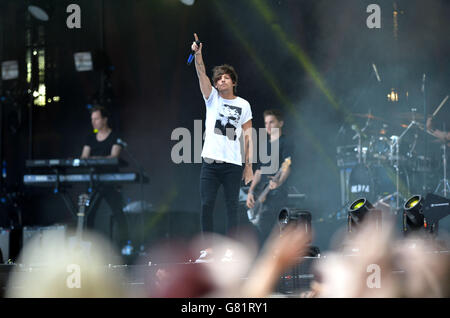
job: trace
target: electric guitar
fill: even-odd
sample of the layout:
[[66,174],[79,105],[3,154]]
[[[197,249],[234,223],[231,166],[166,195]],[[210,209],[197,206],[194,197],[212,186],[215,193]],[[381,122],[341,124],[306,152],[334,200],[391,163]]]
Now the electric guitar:
[[[268,183],[264,188],[255,201],[255,206],[247,211],[248,218],[251,223],[255,225],[259,225],[259,222],[264,201],[266,200],[267,196],[271,190]],[[282,173],[288,169],[291,164],[291,157],[287,157],[280,168],[272,179],[273,182],[278,182],[280,178]]]

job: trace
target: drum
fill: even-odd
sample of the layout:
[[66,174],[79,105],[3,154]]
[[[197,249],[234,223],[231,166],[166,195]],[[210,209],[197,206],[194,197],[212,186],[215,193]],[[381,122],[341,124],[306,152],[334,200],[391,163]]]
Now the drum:
[[372,137],[369,148],[369,152],[370,158],[374,159],[385,160],[389,159],[390,149],[391,151],[391,145],[390,141],[387,137],[383,136],[378,136],[380,137]]
[[[352,167],[358,164],[358,145],[349,145],[345,146],[337,146],[337,163],[338,167]],[[368,151],[368,143],[362,143],[361,148],[361,162],[365,162]]]
[[[387,164],[373,164],[366,165],[362,164],[358,165],[351,171],[348,184],[348,192],[350,201],[363,197],[367,198],[370,201],[374,202],[379,199],[397,191],[396,174],[395,168]],[[404,197],[408,197],[410,193],[409,177],[406,169],[400,168],[399,175],[399,192]]]
[[348,184],[349,201],[352,202],[359,198],[364,197],[373,202],[373,200],[375,197],[375,188],[374,179],[371,171],[367,165],[363,164],[357,164],[352,170],[349,177]]

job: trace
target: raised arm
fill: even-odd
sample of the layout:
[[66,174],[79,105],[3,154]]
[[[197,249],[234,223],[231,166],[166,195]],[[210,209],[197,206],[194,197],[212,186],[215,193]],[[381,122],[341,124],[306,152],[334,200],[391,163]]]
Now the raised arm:
[[280,276],[284,272],[290,268],[306,255],[308,250],[308,245],[311,239],[310,236],[300,229],[300,226],[288,225],[280,236],[278,228],[274,228],[273,232],[264,247],[261,254],[256,261],[251,270],[246,281],[242,285],[241,293],[242,297],[258,298],[265,297],[269,297],[273,291]]
[[202,55],[202,43],[198,46],[196,42],[199,41],[198,37],[196,33],[194,33],[194,36],[195,40],[192,45],[191,48],[195,53],[195,64],[196,70],[199,80],[200,88],[203,95],[206,99],[208,99],[211,93],[212,89],[211,81],[210,80],[206,74],[206,70]]
[[252,128],[252,121],[250,120],[248,121],[242,125],[242,128],[244,136],[244,153],[245,163],[243,174],[244,183],[247,184],[253,179],[253,171],[252,167],[253,157],[253,151]]

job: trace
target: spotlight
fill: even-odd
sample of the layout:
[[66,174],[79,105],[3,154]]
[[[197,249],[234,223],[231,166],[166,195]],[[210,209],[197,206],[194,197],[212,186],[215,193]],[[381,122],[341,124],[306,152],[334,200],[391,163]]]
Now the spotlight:
[[362,222],[370,216],[370,217],[374,219],[376,227],[379,230],[381,226],[381,211],[374,209],[373,205],[365,198],[360,198],[355,201],[350,205],[348,213],[348,232],[352,232],[353,229],[358,227]]
[[283,231],[289,224],[302,225],[302,226],[307,234],[311,231],[311,213],[307,211],[299,209],[289,208],[285,207],[280,211],[278,220],[279,222],[280,230]]
[[416,231],[426,227],[426,222],[424,218],[423,211],[423,206],[424,200],[422,196],[418,195],[414,195],[404,204],[403,221],[403,231],[405,235],[412,231]]
[[365,216],[369,211],[369,210],[373,208],[372,204],[365,198],[360,198],[355,201],[350,205],[349,210],[349,218],[351,218],[354,223],[359,224],[362,222]]
[[[311,213],[302,209],[292,208],[285,207],[280,211],[278,219],[280,228],[280,236],[286,227],[291,224],[296,226],[298,230],[302,231],[309,236],[308,244],[312,244],[312,238]],[[318,247],[310,245],[306,256],[313,257],[320,257],[320,250]]]

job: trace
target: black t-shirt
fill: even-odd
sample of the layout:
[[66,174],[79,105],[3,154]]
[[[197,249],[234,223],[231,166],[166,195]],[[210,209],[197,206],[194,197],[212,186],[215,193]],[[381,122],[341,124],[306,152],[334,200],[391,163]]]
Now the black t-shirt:
[[[291,157],[291,164],[295,163],[294,162],[295,150],[295,144],[284,135],[283,135],[278,138],[279,146],[279,167],[277,167],[277,172],[281,167],[286,158]],[[272,144],[270,141],[270,137],[268,137],[267,142],[267,155],[271,157],[272,153]],[[267,163],[258,163],[257,170],[261,169],[261,167],[267,167],[271,166],[271,160]],[[267,177],[275,175],[275,173],[273,174],[265,175],[266,178],[262,179],[261,182],[268,182]],[[284,182],[283,186],[286,184]]]
[[89,134],[86,139],[85,144],[86,145],[90,147],[90,156],[109,156],[111,153],[112,148],[114,144],[117,144],[118,135],[113,131],[111,131],[111,132],[106,139],[100,142],[96,139],[96,134],[94,133]]

